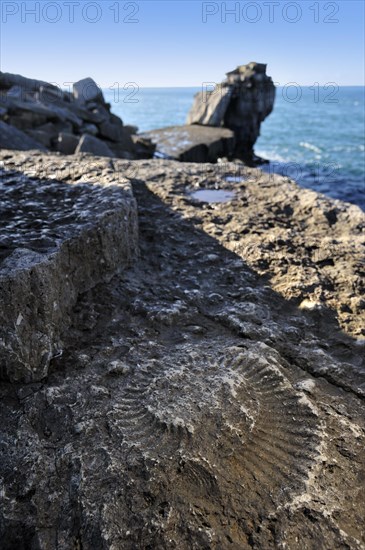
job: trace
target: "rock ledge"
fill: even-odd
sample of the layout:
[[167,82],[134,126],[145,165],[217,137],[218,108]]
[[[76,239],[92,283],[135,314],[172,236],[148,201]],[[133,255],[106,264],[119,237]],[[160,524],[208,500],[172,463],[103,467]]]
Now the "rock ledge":
[[[137,255],[138,239],[136,204],[128,180],[105,183],[82,181],[76,183],[31,177],[10,169],[11,161],[5,161],[7,169],[0,171],[0,184],[4,198],[4,205],[0,224],[2,231],[0,246],[0,355],[1,377],[9,380],[27,382],[40,380],[47,375],[49,363],[53,356],[62,350],[61,334],[69,325],[69,314],[79,295],[102,281],[108,280]],[[80,167],[90,166],[89,157],[79,157],[77,161]],[[44,160],[52,162],[52,156],[45,156]]]

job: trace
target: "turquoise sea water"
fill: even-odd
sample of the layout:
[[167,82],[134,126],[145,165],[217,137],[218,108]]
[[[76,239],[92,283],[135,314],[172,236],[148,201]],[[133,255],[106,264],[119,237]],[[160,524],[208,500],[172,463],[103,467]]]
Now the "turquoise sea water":
[[[302,186],[309,187],[335,198],[355,203],[365,209],[365,87],[327,87],[304,87],[278,88],[273,112],[264,122],[261,127],[261,134],[255,146],[256,154],[270,160],[270,164],[264,167],[264,170],[282,173],[293,178]],[[112,110],[122,118],[125,124],[137,125],[140,131],[144,131],[170,125],[184,124],[195,94],[200,88],[151,88],[139,89],[131,85],[126,89],[103,90],[106,98],[112,105]]]

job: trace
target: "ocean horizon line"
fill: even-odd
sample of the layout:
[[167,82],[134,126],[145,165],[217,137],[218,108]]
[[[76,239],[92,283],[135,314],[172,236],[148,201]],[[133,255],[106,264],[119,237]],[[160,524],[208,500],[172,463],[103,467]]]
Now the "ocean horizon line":
[[[140,88],[147,89],[152,89],[156,90],[161,89],[183,89],[202,88],[202,84],[198,85],[184,86],[141,86],[136,83]],[[294,82],[290,82],[285,85],[281,86],[281,84],[275,87],[281,89],[288,85],[296,85],[302,87],[308,88],[312,87],[315,83],[307,84],[303,84]],[[365,84],[340,85],[336,84],[340,88],[365,88]],[[111,86],[107,87],[101,87],[102,90],[108,90],[113,91],[114,88]],[[328,84],[335,84],[334,80],[333,82],[329,82],[322,85],[324,86]],[[132,82],[127,82],[127,84],[131,84]],[[209,81],[205,84],[211,84]]]

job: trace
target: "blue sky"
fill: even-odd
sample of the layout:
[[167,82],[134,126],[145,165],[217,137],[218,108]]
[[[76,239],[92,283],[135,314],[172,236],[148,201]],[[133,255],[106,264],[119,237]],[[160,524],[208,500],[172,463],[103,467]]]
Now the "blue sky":
[[268,73],[279,85],[295,82],[304,85],[335,83],[339,85],[364,85],[364,1],[348,0],[335,2],[306,0],[296,2],[282,1],[202,2],[198,0],[170,1],[131,1],[105,0],[94,2],[82,0],[33,1],[29,2],[1,0],[1,70],[54,82],[60,85],[88,76],[93,77],[101,87],[107,88],[118,82],[120,86],[128,82],[135,82],[140,86],[199,86],[204,82],[220,82],[226,71],[251,60],[268,63]]

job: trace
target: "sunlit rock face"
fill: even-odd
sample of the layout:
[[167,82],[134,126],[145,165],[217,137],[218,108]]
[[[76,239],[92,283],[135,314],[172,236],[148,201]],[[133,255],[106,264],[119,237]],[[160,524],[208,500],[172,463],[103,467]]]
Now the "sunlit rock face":
[[252,164],[255,159],[253,148],[260,133],[261,122],[272,112],[275,98],[275,87],[271,78],[266,75],[266,65],[253,62],[246,65],[239,66],[234,70],[227,73],[227,78],[212,91],[203,91],[196,94],[193,106],[188,116],[187,123],[214,126],[223,126],[234,131],[236,142],[235,155]]

